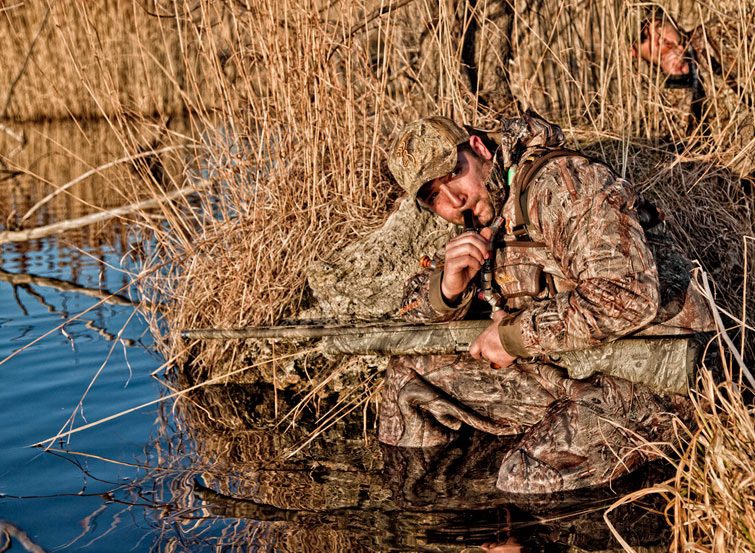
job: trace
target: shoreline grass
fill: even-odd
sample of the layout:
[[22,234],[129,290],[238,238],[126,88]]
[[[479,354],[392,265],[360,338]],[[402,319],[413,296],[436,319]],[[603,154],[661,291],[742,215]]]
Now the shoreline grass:
[[[628,55],[627,37],[638,25],[639,4],[602,0],[590,7],[562,2],[543,5],[542,18],[521,3],[470,2],[263,0],[252,4],[201,1],[172,3],[169,11],[151,16],[140,2],[121,2],[110,12],[81,1],[25,14],[17,8],[0,14],[18,31],[5,35],[13,44],[3,50],[19,78],[2,118],[33,118],[40,110],[32,99],[48,106],[50,116],[98,114],[105,118],[118,145],[113,159],[138,155],[146,149],[165,152],[134,162],[133,197],[161,197],[191,185],[204,186],[204,193],[179,199],[138,215],[135,225],[149,239],[140,254],[145,274],[159,265],[141,289],[146,299],[164,309],[150,314],[152,328],[164,357],[189,364],[197,375],[215,374],[219,366],[233,367],[249,355],[243,343],[208,343],[186,356],[178,332],[187,327],[231,327],[269,323],[296,315],[314,302],[305,278],[312,263],[329,257],[382,225],[401,194],[385,167],[385,152],[398,126],[421,115],[440,113],[477,126],[492,126],[499,114],[518,114],[526,101],[562,125],[569,140],[604,158],[661,206],[679,247],[692,259],[697,259],[716,284],[716,303],[741,319],[738,339],[747,363],[752,357],[753,343],[745,332],[755,301],[749,291],[752,260],[744,246],[754,235],[753,197],[740,178],[741,162],[755,155],[755,139],[745,144],[731,140],[731,126],[717,125],[710,135],[699,129],[688,138],[675,122],[680,114],[669,101],[659,74]],[[677,481],[667,485],[676,550],[717,550],[728,538],[740,524],[752,538],[753,509],[743,507],[741,520],[728,513],[726,501],[752,507],[754,459],[739,460],[746,471],[717,476],[716,460],[700,454],[718,450],[731,427],[752,422],[752,409],[729,377],[726,390],[701,379],[697,393],[699,430],[692,432]],[[743,2],[691,3],[681,20],[688,28],[731,9],[741,42],[737,55],[742,96],[755,97],[754,46],[747,35],[752,19]],[[277,388],[286,388],[292,365],[282,365],[267,376]],[[552,98],[531,86],[533,74],[552,87]],[[751,436],[737,430],[739,448],[752,452]],[[710,99],[713,113],[725,108],[715,93]],[[714,488],[729,478],[740,478],[732,487]],[[43,94],[33,94],[33,83],[46,83]],[[753,120],[753,106],[742,103],[742,112]],[[55,25],[40,31],[43,17]],[[118,39],[105,31],[124,28]],[[117,21],[118,14],[128,14],[126,25]],[[186,114],[180,124],[169,114]],[[668,135],[682,147],[670,148]],[[36,62],[21,72],[27,58]],[[39,31],[47,34],[32,44]]]

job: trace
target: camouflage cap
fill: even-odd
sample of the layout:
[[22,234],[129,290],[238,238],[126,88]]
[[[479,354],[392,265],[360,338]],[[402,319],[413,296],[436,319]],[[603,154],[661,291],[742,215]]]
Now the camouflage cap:
[[437,116],[433,116],[417,120],[407,125],[398,136],[389,154],[388,165],[391,172],[401,186],[411,197],[415,197],[417,192],[425,183],[454,171],[458,159],[457,146],[468,141],[470,136],[466,130],[448,118]]

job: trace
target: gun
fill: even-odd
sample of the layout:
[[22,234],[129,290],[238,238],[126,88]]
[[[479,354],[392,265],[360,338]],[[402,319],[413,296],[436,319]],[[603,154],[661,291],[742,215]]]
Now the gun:
[[[185,340],[243,339],[274,339],[293,340],[320,339],[318,346],[323,353],[355,355],[442,355],[467,353],[472,343],[491,322],[487,320],[466,320],[441,323],[422,324],[391,321],[328,325],[296,324],[275,326],[222,329],[209,328],[184,330],[181,334]],[[661,392],[688,394],[688,386],[699,351],[698,343],[688,335],[647,335],[640,333],[588,349],[565,352],[537,359],[565,368],[571,378],[582,379],[598,372],[645,384]]]

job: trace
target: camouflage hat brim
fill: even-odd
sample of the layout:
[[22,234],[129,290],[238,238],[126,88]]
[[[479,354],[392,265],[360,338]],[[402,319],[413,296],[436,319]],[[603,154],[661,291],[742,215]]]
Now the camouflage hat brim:
[[458,160],[457,146],[469,141],[469,132],[446,117],[434,116],[414,121],[404,128],[392,146],[388,161],[389,169],[400,185],[412,198],[416,197],[417,192],[425,183],[448,174],[454,170]]

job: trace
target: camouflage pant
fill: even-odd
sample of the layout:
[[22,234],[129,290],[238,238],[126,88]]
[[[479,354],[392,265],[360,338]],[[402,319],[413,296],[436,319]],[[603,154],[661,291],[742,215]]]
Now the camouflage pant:
[[456,437],[463,424],[499,436],[518,436],[516,443],[504,456],[498,473],[497,488],[508,493],[550,493],[604,485],[660,455],[660,449],[644,442],[671,442],[674,436],[672,421],[675,415],[689,413],[688,400],[680,396],[662,397],[648,388],[616,377],[597,375],[582,381],[567,378],[563,370],[550,364],[519,363],[502,370],[495,370],[467,355],[395,357],[387,370],[380,411],[379,440],[389,445],[408,447],[428,447],[446,444]]

